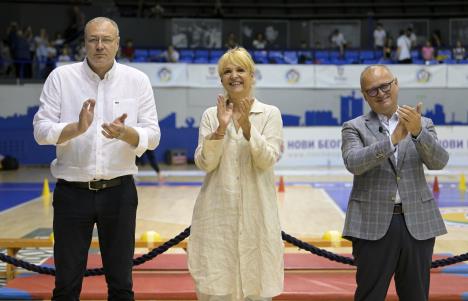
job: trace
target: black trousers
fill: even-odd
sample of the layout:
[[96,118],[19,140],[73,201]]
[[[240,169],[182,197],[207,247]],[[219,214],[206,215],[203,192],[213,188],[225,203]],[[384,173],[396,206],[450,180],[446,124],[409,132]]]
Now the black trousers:
[[435,237],[427,240],[417,240],[413,238],[407,229],[403,214],[394,214],[390,225],[388,231],[383,238],[375,241],[359,239],[353,238],[353,255],[357,264],[357,271],[356,276],[357,288],[355,293],[354,300],[359,301],[384,301],[386,296],[391,279],[393,275],[398,296],[400,301],[428,301],[430,278],[430,271]]
[[55,242],[54,247],[54,255],[56,270],[55,287],[52,300],[79,300],[94,225],[97,225],[101,253],[108,290],[108,300],[134,300],[132,277],[132,265],[135,243],[135,225],[138,200],[135,184],[132,176],[123,176],[121,185],[96,191],[75,187],[65,183],[57,183],[54,193],[53,201],[54,213],[53,229]]

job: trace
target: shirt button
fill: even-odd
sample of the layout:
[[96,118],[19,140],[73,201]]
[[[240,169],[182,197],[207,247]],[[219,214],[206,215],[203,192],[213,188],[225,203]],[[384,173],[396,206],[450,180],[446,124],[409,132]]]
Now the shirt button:
[[397,181],[400,181],[401,178],[398,176],[396,178]]

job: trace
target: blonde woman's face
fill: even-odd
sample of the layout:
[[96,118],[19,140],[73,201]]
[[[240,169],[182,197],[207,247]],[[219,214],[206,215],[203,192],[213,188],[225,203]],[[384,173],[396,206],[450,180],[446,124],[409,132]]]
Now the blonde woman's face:
[[221,77],[221,81],[224,88],[227,92],[229,96],[240,97],[238,96],[244,97],[249,96],[252,88],[253,80],[253,75],[247,70],[244,67],[230,63],[228,63],[223,67]]

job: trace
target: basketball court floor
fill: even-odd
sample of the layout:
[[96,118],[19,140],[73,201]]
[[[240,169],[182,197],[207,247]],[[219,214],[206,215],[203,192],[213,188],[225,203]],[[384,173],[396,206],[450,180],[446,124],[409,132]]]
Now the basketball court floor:
[[[352,175],[343,168],[312,168],[310,169],[279,169],[275,171],[278,183],[282,176],[285,182],[285,192],[277,193],[277,199],[282,227],[285,232],[298,238],[313,237],[320,238],[326,232],[332,230],[342,231],[347,203],[352,183]],[[162,166],[163,181],[158,181],[155,173],[146,166],[140,167],[140,172],[135,177],[138,189],[139,201],[137,217],[136,238],[140,238],[146,231],[157,231],[163,239],[170,239],[190,225],[193,207],[203,180],[203,174],[193,166]],[[0,173],[0,238],[39,238],[50,237],[53,213],[50,198],[43,198],[44,179],[48,179],[51,192],[53,191],[55,180],[50,174],[48,166],[42,167],[23,167],[17,171]],[[439,192],[435,195],[448,229],[449,233],[436,239],[435,253],[446,255],[468,253],[468,192],[459,189],[462,175],[468,174],[468,169],[453,168],[435,172],[427,172],[427,178],[432,190],[435,177],[437,175]],[[24,258],[33,262],[38,262],[51,256],[51,249],[46,250],[24,250]],[[328,249],[334,252],[348,254],[352,252],[350,247],[337,247]],[[286,253],[302,253],[296,248],[286,249]],[[184,249],[171,249],[168,253],[184,253]],[[4,264],[0,262],[0,269],[4,269]],[[139,254],[147,250],[137,250]]]

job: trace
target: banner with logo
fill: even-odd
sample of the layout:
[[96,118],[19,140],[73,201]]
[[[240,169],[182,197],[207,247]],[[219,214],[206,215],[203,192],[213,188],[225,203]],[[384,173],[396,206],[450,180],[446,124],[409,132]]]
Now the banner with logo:
[[447,87],[452,88],[467,88],[468,86],[468,69],[466,65],[448,65],[447,68],[448,69],[447,74],[448,72],[447,79]]
[[220,80],[218,73],[217,65],[213,64],[193,64],[188,66],[188,80],[189,86],[194,87],[212,87],[216,88],[222,86]]
[[360,89],[360,75],[362,71],[366,66],[364,65],[315,65],[315,72],[316,76],[315,87],[318,88],[351,88]]
[[146,74],[147,74],[150,80],[153,87],[184,87],[188,86],[187,69],[187,64],[156,63],[125,63],[128,65],[140,70]]
[[[291,167],[322,166],[343,166],[343,162],[341,152],[341,127],[284,127],[284,151],[277,165]],[[468,138],[466,134],[468,130],[468,126],[436,126],[439,141],[444,148],[449,152],[450,158],[447,166],[468,166]]]
[[440,64],[442,65],[432,65],[428,66],[424,65],[387,65],[392,71],[397,78],[400,86],[400,88],[441,88],[447,86],[447,65]]
[[256,79],[256,86],[261,88],[265,87],[280,88],[314,88],[314,76],[315,78],[314,66],[292,65],[257,65],[255,77]]

